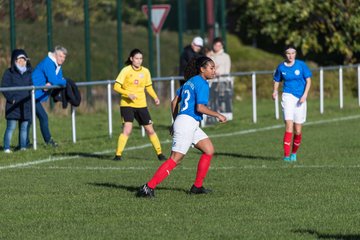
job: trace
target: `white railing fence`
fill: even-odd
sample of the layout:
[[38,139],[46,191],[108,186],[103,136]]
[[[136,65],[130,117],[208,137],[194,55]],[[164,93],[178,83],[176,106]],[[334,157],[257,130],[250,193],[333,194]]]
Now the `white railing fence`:
[[[345,66],[340,66],[322,67],[314,69],[310,69],[314,72],[319,71],[320,113],[324,114],[324,71],[333,70],[338,70],[339,94],[339,106],[341,110],[344,105],[343,100],[344,96],[343,89],[343,69],[348,68],[353,68],[357,69],[358,102],[359,107],[360,105],[360,65],[349,65]],[[40,89],[51,89],[60,88],[60,86],[42,86],[38,87],[32,86],[26,87],[16,87],[0,88],[0,92],[9,91],[31,91],[32,115],[33,143],[33,149],[36,150],[37,148],[36,120],[35,107],[36,100],[35,99],[35,90]],[[228,75],[224,75],[224,77],[251,76],[252,94],[252,119],[255,124],[257,121],[257,95],[256,82],[257,76],[267,74],[271,80],[272,71],[255,71],[251,72],[235,72]],[[104,85],[107,87],[108,127],[109,137],[111,138],[113,133],[112,124],[112,86],[116,80],[102,80],[104,81],[81,82],[75,83],[79,87],[100,85]],[[170,81],[170,96],[172,100],[174,98],[176,89],[175,90],[176,83],[174,82],[183,78],[175,75],[167,77],[153,78],[153,81]],[[73,143],[76,143],[76,107],[71,106],[72,132],[72,137]],[[279,107],[279,101],[278,97],[275,101],[274,111],[276,120],[280,118]]]

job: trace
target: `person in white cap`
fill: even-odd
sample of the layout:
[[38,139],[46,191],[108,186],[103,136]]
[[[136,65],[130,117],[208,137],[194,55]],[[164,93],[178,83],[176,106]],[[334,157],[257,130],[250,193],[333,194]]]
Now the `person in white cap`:
[[[198,36],[193,39],[191,44],[186,46],[183,50],[182,55],[181,53],[180,59],[179,76],[184,76],[184,70],[186,66],[191,59],[195,57],[196,58],[202,56],[201,51],[204,45],[204,42],[202,38]],[[180,80],[180,85],[182,86],[185,82],[185,80]]]

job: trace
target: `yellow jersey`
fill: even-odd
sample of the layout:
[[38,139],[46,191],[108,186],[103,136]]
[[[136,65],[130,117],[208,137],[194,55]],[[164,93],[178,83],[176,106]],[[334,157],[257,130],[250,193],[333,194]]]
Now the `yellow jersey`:
[[[152,86],[151,76],[149,70],[142,66],[139,70],[135,70],[132,65],[128,65],[122,69],[116,79],[114,87],[115,91],[121,94],[120,106],[125,106],[129,107],[140,108],[147,107],[146,97],[145,93],[145,89],[154,100],[158,98]],[[129,94],[133,94],[137,97],[133,100],[129,99]]]

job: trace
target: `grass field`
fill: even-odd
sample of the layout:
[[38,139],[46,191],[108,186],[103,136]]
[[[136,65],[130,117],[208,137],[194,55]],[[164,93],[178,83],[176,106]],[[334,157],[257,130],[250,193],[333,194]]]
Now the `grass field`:
[[[141,137],[139,129],[135,129],[128,143],[123,162],[111,162],[120,128],[118,111],[114,111],[114,138],[108,138],[106,113],[77,116],[77,144],[71,142],[71,121],[69,117],[50,115],[50,124],[55,138],[61,145],[56,149],[48,148],[43,145],[39,135],[39,149],[7,155],[1,152],[0,171],[0,239],[296,239],[360,239],[360,186],[359,182],[360,128],[360,111],[355,99],[346,99],[344,109],[340,110],[336,101],[327,99],[324,115],[319,114],[318,102],[309,101],[308,122],[304,127],[303,142],[298,154],[298,162],[289,164],[282,161],[282,139],[284,128],[282,121],[274,119],[273,102],[269,100],[258,100],[258,124],[251,123],[251,103],[247,99],[234,103],[234,121],[205,128],[217,150],[204,185],[215,191],[207,196],[192,196],[187,193],[194,180],[199,153],[192,148],[184,160],[156,190],[156,199],[138,199],[133,196],[138,188],[149,179],[160,164],[146,138]],[[165,153],[169,153],[171,139],[167,132],[170,121],[169,108],[150,108]],[[4,133],[4,121],[0,121],[0,132]]]

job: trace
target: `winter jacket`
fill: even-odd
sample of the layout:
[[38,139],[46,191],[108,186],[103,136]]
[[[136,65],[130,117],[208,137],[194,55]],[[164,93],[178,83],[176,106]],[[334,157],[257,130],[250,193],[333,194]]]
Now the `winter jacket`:
[[[35,68],[32,74],[32,79],[34,86],[45,86],[47,82],[52,84],[53,85],[57,85],[64,86],[66,85],[66,81],[67,80],[63,79],[63,75],[61,66],[58,66],[56,62],[52,57],[52,53],[50,52],[49,52],[47,57],[44,58]],[[51,93],[51,91],[46,91],[42,89],[39,89],[35,91],[35,96],[36,100],[42,102],[47,101],[48,98]]]
[[[18,90],[16,91],[8,91],[2,92],[6,99],[6,119],[11,120],[31,120],[31,90]],[[15,64],[17,57],[22,54],[28,57],[25,51],[21,49],[15,49],[12,54],[11,59],[11,67],[6,70],[2,78],[1,87],[12,87],[31,86],[32,82],[31,77],[32,69],[31,65],[29,61],[27,61],[26,70],[23,74],[19,71]]]
[[223,49],[218,52],[219,53],[211,52],[210,54],[210,58],[215,62],[216,68],[216,74],[218,75],[222,75],[229,74],[231,70],[231,60],[229,54],[225,53]]
[[67,108],[68,103],[72,104],[71,105],[76,107],[80,105],[81,101],[81,96],[77,86],[76,86],[75,82],[70,79],[66,79],[66,88],[54,89],[51,94],[52,97],[55,102],[61,101],[62,102],[62,106],[64,109]]
[[180,57],[180,62],[179,75],[182,76],[184,75],[184,71],[186,66],[191,59],[195,57],[196,58],[202,56],[202,53],[196,53],[191,47],[191,45],[189,45],[185,47]]

